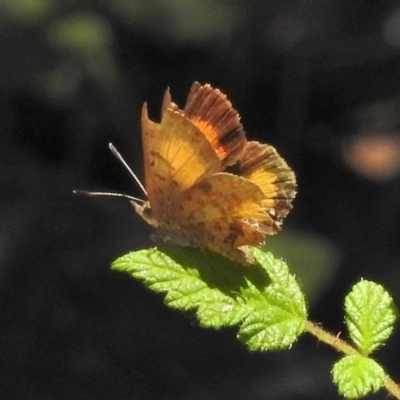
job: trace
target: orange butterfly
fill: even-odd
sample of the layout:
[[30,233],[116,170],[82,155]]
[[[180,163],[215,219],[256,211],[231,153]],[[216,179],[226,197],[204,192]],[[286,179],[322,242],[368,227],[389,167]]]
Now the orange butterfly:
[[281,229],[282,222],[292,207],[291,203],[296,193],[296,180],[293,172],[272,146],[247,140],[238,113],[224,94],[220,90],[194,81],[183,110],[171,101],[169,90],[165,93],[162,108],[161,123],[153,122],[148,118],[147,105],[143,106],[141,118],[145,176],[145,185],[148,201],[131,200],[134,209],[144,220],[157,229],[157,235],[163,242],[209,249],[244,264],[253,263],[248,251],[248,246],[261,246],[267,235],[273,235]]

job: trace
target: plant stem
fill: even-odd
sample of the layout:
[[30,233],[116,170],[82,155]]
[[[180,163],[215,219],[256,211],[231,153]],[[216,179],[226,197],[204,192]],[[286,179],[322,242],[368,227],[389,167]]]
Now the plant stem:
[[[362,354],[353,347],[339,337],[339,335],[334,335],[324,330],[320,326],[310,321],[306,321],[306,331],[316,337],[321,341],[331,346],[337,350],[347,355],[352,355],[365,356]],[[385,381],[385,386],[388,392],[395,398],[400,400],[400,387],[388,376]]]
[[363,355],[346,342],[339,337],[339,335],[334,335],[326,331],[313,322],[307,321],[306,324],[306,331],[315,336],[322,342],[326,343],[338,350],[347,355],[357,355],[361,356]]

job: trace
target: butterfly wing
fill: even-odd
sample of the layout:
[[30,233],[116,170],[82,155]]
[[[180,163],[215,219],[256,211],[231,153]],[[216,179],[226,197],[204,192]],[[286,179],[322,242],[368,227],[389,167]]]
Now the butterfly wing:
[[194,82],[189,93],[186,104],[183,110],[184,115],[196,126],[200,129],[217,153],[221,161],[221,168],[234,164],[240,157],[241,152],[247,142],[243,128],[240,122],[240,117],[238,113],[224,94],[218,89],[212,87],[208,84],[202,86],[199,82]]
[[142,112],[142,136],[144,156],[145,176],[145,184],[151,209],[153,225],[157,226],[169,222],[171,208],[180,193],[192,186],[199,180],[220,170],[220,161],[214,149],[201,131],[189,120],[185,116],[171,108],[164,109],[161,122],[157,124],[148,118],[147,107],[145,103]]
[[261,224],[267,224],[271,222],[271,218],[262,205],[265,195],[261,189],[254,183],[241,177],[226,173],[217,173],[198,183],[181,194],[173,211],[173,218],[179,221],[181,228],[185,235],[192,238],[198,246],[215,251],[237,261],[244,263],[249,262],[242,246],[259,245],[264,241],[265,235],[260,228]]
[[262,201],[262,205],[270,216],[273,222],[264,225],[263,230],[268,235],[277,233],[281,228],[282,222],[292,208],[292,202],[296,194],[297,185],[294,173],[284,160],[277,152],[273,146],[256,142],[247,142],[242,154],[242,158],[233,168],[233,172],[249,180],[258,186],[266,196]]

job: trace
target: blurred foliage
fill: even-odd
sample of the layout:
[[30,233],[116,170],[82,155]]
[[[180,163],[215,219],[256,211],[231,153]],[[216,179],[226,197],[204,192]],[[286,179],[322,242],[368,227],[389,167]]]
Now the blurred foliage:
[[114,37],[111,27],[107,19],[95,14],[78,14],[53,23],[48,26],[47,39],[50,45],[54,46],[55,51],[62,56],[62,61],[48,74],[43,77],[45,82],[44,89],[53,98],[60,98],[62,94],[71,93],[71,88],[75,88],[78,95],[80,84],[84,84],[83,78],[90,79],[98,87],[111,88],[118,83],[118,69],[112,48]]
[[108,3],[112,12],[131,26],[145,30],[147,34],[166,40],[181,43],[206,43],[211,41],[229,37],[241,26],[242,18],[241,9],[242,1],[206,0],[172,0],[168,1],[152,0],[148,1],[144,0],[138,1],[115,0]]
[[128,1],[124,0],[106,1],[99,4],[95,2],[87,2],[84,7],[80,2],[48,0],[0,0],[0,21],[2,33],[0,40],[0,46],[3,51],[0,67],[2,78],[1,84],[9,90],[30,88],[35,93],[47,93],[50,100],[66,98],[73,102],[73,94],[78,95],[82,85],[86,79],[95,81],[98,86],[115,84],[121,74],[115,56],[116,28],[136,31],[173,45],[198,44],[215,46],[215,40],[228,39],[239,29],[242,19],[241,2],[211,1],[141,1]]
[[[42,23],[54,13],[56,5],[54,0],[2,0],[0,3],[0,21],[2,29],[7,30],[4,28],[13,28],[12,23],[16,26],[33,26]],[[9,22],[9,26],[5,25]]]
[[339,267],[341,253],[332,243],[315,234],[288,230],[285,230],[278,235],[268,238],[265,248],[272,252],[276,257],[280,257],[287,262],[291,270],[296,276],[311,306],[317,302],[324,293],[332,284]]

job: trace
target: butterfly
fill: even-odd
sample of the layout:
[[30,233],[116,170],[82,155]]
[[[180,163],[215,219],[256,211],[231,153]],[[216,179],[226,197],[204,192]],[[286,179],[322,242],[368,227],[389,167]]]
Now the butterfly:
[[210,85],[193,82],[185,106],[181,110],[172,100],[168,88],[165,93],[162,105],[160,123],[149,119],[146,102],[143,106],[141,118],[145,181],[143,190],[147,196],[146,202],[130,197],[135,211],[149,224],[156,229],[158,239],[165,243],[197,247],[213,251],[248,266],[253,263],[248,246],[262,246],[267,236],[280,232],[283,220],[291,210],[297,187],[294,173],[272,145],[247,140],[238,114],[224,93]]

